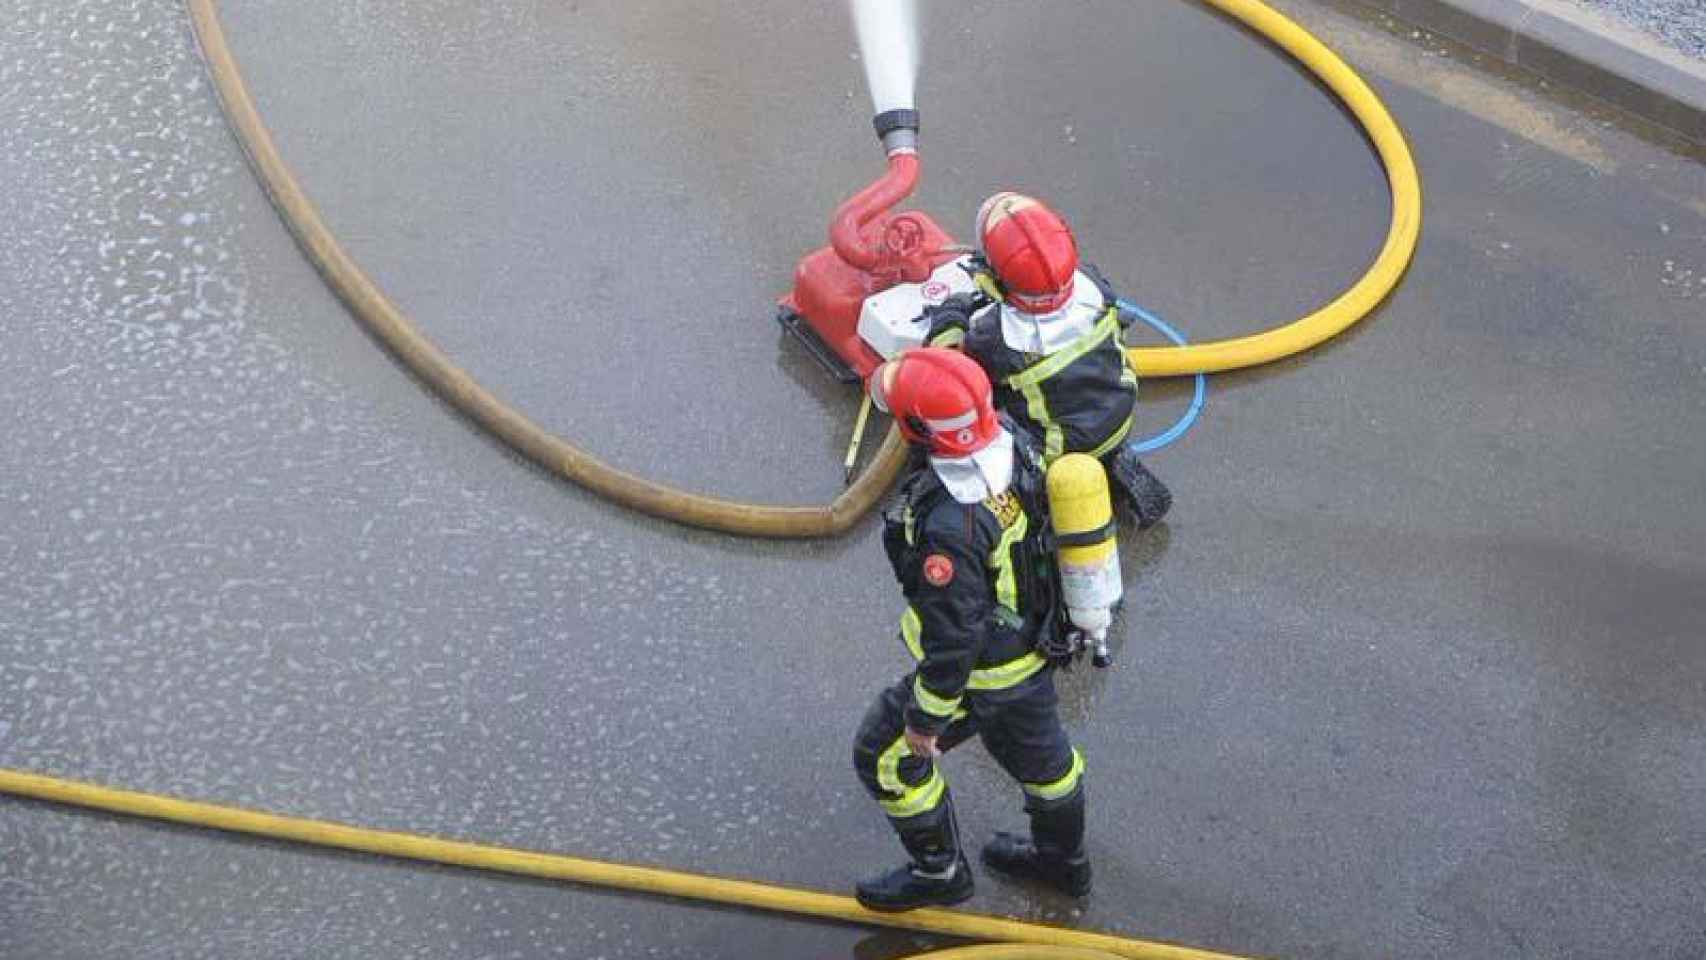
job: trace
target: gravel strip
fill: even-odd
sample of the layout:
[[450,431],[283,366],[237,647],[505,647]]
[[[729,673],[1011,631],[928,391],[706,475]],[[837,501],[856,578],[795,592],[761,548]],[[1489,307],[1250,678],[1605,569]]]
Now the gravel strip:
[[1613,16],[1659,39],[1668,45],[1692,57],[1706,60],[1706,0],[1572,0],[1577,6]]

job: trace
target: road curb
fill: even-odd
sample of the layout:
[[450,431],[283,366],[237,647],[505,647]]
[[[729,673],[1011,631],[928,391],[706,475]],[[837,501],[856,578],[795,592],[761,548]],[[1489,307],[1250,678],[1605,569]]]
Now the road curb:
[[1706,147],[1706,64],[1692,59],[1625,25],[1556,0],[1352,0],[1353,4],[1377,10],[1405,22],[1468,45],[1484,53],[1556,83],[1576,89],[1672,131],[1700,146]]

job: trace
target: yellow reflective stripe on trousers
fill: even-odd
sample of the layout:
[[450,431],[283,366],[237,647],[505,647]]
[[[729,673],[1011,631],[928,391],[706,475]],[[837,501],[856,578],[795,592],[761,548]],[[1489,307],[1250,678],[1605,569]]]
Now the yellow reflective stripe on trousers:
[[899,779],[898,766],[900,760],[911,753],[903,735],[895,740],[878,758],[877,775],[879,786],[884,790],[899,796],[879,798],[879,803],[890,816],[902,818],[918,815],[934,808],[940,800],[945,789],[945,781],[932,763],[929,776],[918,786],[908,786]]
[[1084,770],[1084,761],[1081,753],[1074,747],[1072,762],[1067,773],[1057,780],[1044,784],[1022,784],[1023,790],[1029,795],[1045,800],[1055,800],[1067,796],[1076,788]]
[[[972,670],[965,689],[977,691],[1001,690],[1011,687],[1033,676],[1045,666],[1047,661],[1033,650],[1014,659],[993,667]],[[921,640],[922,623],[915,610],[909,606],[901,618],[902,639],[915,661],[923,662],[924,658]]]
[[910,751],[904,736],[896,738],[879,756],[876,769],[878,783],[881,788],[892,793],[902,793],[908,788],[898,778],[898,762],[905,756],[909,755]]
[[915,701],[924,712],[934,717],[953,717],[959,706],[962,697],[946,698],[938,696],[927,689],[921,676],[914,675],[913,693]]

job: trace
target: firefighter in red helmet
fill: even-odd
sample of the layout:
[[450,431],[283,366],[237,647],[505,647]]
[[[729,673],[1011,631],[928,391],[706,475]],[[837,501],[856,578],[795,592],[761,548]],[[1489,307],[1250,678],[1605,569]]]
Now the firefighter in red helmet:
[[1110,475],[1118,504],[1143,528],[1158,521],[1172,504],[1169,490],[1146,468],[1128,442],[1136,404],[1137,380],[1125,357],[1121,335],[1132,319],[1118,308],[1116,294],[1094,266],[1080,263],[1076,242],[1068,224],[1056,211],[1032,197],[1005,191],[989,197],[979,209],[976,228],[982,253],[970,262],[979,293],[956,297],[926,311],[930,345],[959,347],[982,366],[994,385],[996,405],[1037,441],[1047,464],[1067,452],[1087,453],[1101,460]]
[[892,910],[957,903],[972,895],[973,878],[958,835],[952,800],[935,758],[974,735],[1022,788],[1031,825],[1029,838],[999,832],[981,854],[992,869],[1037,880],[1082,897],[1090,888],[1090,868],[1084,845],[1085,801],[1082,755],[1073,748],[1059,720],[1051,663],[1038,649],[1039,639],[1060,625],[1046,526],[1046,495],[1039,453],[995,411],[989,379],[975,362],[953,349],[923,348],[902,353],[872,373],[869,388],[875,405],[891,413],[904,436],[926,455],[884,517],[884,545],[908,603],[899,632],[915,663],[909,674],[880,694],[861,723],[854,745],[854,768],[896,830],[911,862],[857,885],[857,899],[869,909]]

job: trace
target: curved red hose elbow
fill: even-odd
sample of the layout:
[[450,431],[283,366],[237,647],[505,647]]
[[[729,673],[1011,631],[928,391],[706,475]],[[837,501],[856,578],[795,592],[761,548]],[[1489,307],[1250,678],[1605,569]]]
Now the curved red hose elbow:
[[889,154],[887,171],[884,175],[843,203],[837,210],[830,228],[830,241],[837,254],[847,263],[862,270],[871,271],[878,267],[882,254],[880,243],[874,246],[866,246],[861,236],[862,227],[908,197],[916,185],[921,170],[918,155],[907,150]]

